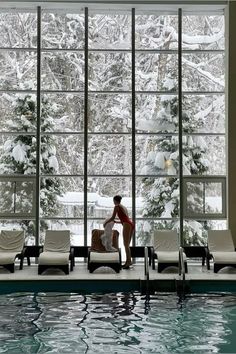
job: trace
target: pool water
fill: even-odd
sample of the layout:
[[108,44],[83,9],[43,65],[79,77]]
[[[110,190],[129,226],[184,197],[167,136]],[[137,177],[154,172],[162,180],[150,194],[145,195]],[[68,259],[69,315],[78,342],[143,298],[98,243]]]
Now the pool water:
[[209,353],[236,353],[236,339],[234,335],[236,328],[236,295],[215,294],[207,295],[191,295],[181,300],[177,295],[161,293],[151,296],[148,302],[146,297],[137,293],[99,294],[81,295],[77,294],[53,293],[17,293],[0,296],[0,353],[107,353],[111,354],[116,353]]

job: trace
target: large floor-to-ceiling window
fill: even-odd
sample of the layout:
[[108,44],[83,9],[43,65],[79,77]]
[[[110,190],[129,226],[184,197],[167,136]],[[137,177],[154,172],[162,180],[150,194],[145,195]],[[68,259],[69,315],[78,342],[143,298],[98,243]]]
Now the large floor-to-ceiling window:
[[91,4],[88,8],[72,7],[58,8],[0,9],[0,122],[0,228],[24,228],[29,242],[42,242],[46,229],[70,229],[74,245],[90,244],[91,229],[101,228],[105,218],[111,215],[113,206],[112,198],[116,193],[123,196],[122,202],[128,209],[136,225],[135,244],[149,244],[155,228],[174,228],[179,231],[182,244],[197,245],[206,243],[206,230],[214,228],[225,228],[227,217],[226,205],[225,70],[225,23],[224,10],[212,6],[197,8],[155,6],[113,7],[109,9]]

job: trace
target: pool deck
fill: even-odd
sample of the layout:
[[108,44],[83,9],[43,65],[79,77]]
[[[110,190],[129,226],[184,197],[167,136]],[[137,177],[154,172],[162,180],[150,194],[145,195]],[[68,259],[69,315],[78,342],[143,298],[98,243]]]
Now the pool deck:
[[74,269],[68,276],[58,270],[51,269],[45,272],[41,275],[37,275],[37,264],[32,263],[30,267],[25,263],[23,270],[19,270],[19,264],[16,262],[15,273],[10,273],[3,268],[0,268],[0,292],[25,291],[63,291],[76,292],[131,291],[145,291],[147,287],[153,291],[175,291],[184,286],[186,292],[225,291],[223,292],[231,291],[236,292],[236,269],[228,267],[223,269],[215,274],[212,269],[207,271],[206,266],[202,266],[201,262],[188,260],[188,272],[185,276],[185,280],[184,284],[176,268],[170,268],[165,270],[161,273],[157,273],[157,270],[153,270],[149,266],[149,283],[147,284],[143,263],[136,263],[128,270],[123,270],[116,274],[112,269],[106,267],[102,267],[96,270],[91,274],[87,269],[87,264],[83,262],[76,262]]

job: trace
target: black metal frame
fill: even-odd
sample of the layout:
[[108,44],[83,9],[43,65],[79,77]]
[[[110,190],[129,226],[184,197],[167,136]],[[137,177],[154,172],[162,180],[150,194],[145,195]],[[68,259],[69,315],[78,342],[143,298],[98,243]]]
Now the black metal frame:
[[58,269],[62,270],[67,276],[69,273],[69,264],[65,265],[58,265],[54,264],[56,265],[38,265],[38,275],[41,275],[45,270],[50,269]]
[[[160,273],[165,269],[169,267],[175,267],[179,268],[179,262],[167,263],[159,263],[158,261],[158,265],[157,272]],[[185,273],[188,273],[187,261],[184,261],[185,271]]]
[[70,268],[69,266],[69,262],[65,265],[57,264],[53,264],[45,265],[47,264],[40,265],[39,263],[38,268],[38,274],[41,275],[46,269],[55,268],[53,269],[58,269],[62,270],[67,276],[69,274],[69,270],[72,271],[73,271],[73,267],[75,266],[74,252],[74,248],[72,247],[71,246],[69,254]]
[[[205,247],[206,257],[206,259],[207,269],[210,270],[210,260],[213,260],[214,264],[213,265],[213,272],[216,273],[220,270],[226,267],[231,267],[236,268],[236,263],[215,263],[213,255],[210,252],[208,247]],[[236,249],[235,247],[235,251],[236,253]]]
[[[37,94],[37,130],[36,134],[37,138],[36,178],[36,212],[35,216],[36,230],[36,245],[39,245],[40,223],[40,200],[39,196],[40,188],[40,178],[44,176],[40,174],[40,127],[41,105],[41,65],[41,7],[37,6],[37,48],[28,48],[37,52],[37,86],[36,90],[0,90],[2,92],[29,92]],[[84,79],[84,91],[69,91],[72,93],[80,92],[84,94],[84,176],[84,237],[84,244],[87,245],[87,223],[88,219],[87,212],[87,179],[88,175],[87,164],[88,130],[88,51],[88,7],[84,7],[85,25],[85,44],[84,49],[78,49],[79,52],[84,51]],[[136,180],[135,167],[135,97],[136,93],[154,93],[154,91],[135,91],[135,61],[136,53],[140,51],[135,49],[135,7],[132,8],[131,37],[131,56],[132,60],[131,73],[131,91],[122,91],[122,93],[131,93],[132,99],[132,176],[130,176],[132,179],[132,216],[134,223],[136,218],[135,203],[136,187],[135,182]],[[179,165],[182,166],[182,96],[184,92],[182,90],[182,51],[187,52],[182,49],[182,9],[178,8],[178,48],[176,52],[178,53],[178,92],[174,92],[178,95],[179,106],[178,107],[179,129],[178,135],[179,139]],[[180,226],[180,234],[181,246],[183,243],[183,198],[182,183],[184,178],[182,168],[179,169],[180,201],[180,212],[179,216]],[[66,92],[68,91],[48,90],[43,90],[44,93],[59,92]],[[157,91],[156,94],[173,94],[173,92],[165,92]],[[225,91],[211,91],[210,94],[221,94]],[[23,50],[27,48],[14,48],[14,50]],[[133,240],[133,246],[135,246],[135,234]],[[119,52],[119,50],[111,49],[111,51]],[[48,218],[46,217],[43,219],[53,219],[53,217]],[[75,220],[77,219],[72,217],[68,219]],[[98,94],[101,91],[93,91]],[[116,93],[114,90],[110,93]],[[191,94],[195,94],[194,90]],[[215,52],[213,50],[209,52]]]
[[88,269],[91,274],[92,272],[100,267],[109,267],[113,269],[116,273],[119,273],[122,267],[121,264],[121,251],[120,249],[118,250],[119,254],[119,263],[115,263],[101,262],[91,262],[90,260],[90,256],[91,252],[97,253],[99,252],[92,251],[90,248],[88,251]]
[[[209,271],[210,267],[209,264],[209,260],[211,257],[211,256],[207,247],[203,246],[185,246],[183,247],[186,257],[191,258],[202,258],[202,266],[204,266],[206,261],[207,268]],[[151,261],[152,265],[152,269],[155,270],[155,259],[158,259],[157,253],[154,252],[154,248],[152,247],[150,250]],[[185,271],[187,274],[186,268]],[[179,265],[174,265],[177,266]]]

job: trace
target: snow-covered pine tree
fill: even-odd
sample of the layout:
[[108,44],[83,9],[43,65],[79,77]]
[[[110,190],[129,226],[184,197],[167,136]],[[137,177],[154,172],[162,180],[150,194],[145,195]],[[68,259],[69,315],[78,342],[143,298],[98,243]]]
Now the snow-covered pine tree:
[[[170,175],[168,178],[143,178],[143,192],[145,203],[143,213],[143,217],[149,217],[178,218],[179,214],[179,180],[173,175],[178,175],[179,164],[178,135],[167,136],[172,131],[178,133],[178,114],[177,116],[178,105],[177,96],[165,95],[161,97],[161,106],[155,120],[157,126],[155,130],[166,135],[155,138],[149,149],[145,163],[142,168],[143,174]],[[207,146],[201,137],[192,138],[191,133],[196,131],[202,126],[203,122],[195,117],[192,111],[189,99],[185,96],[183,100],[184,111],[182,116],[183,132],[183,143],[182,147],[183,153],[183,171],[184,175],[200,175],[204,173],[208,170],[208,165],[207,160],[204,156],[207,150]],[[196,221],[184,222],[184,238],[186,244],[195,244],[204,243],[204,239],[199,232],[201,225]],[[178,228],[178,221],[163,221],[154,224],[156,228],[163,228],[167,229]],[[152,228],[149,223],[139,235],[143,242],[149,243],[152,232]],[[168,84],[168,90],[176,91],[175,84],[175,80],[168,74],[163,86],[164,90]],[[194,210],[200,203],[200,192],[197,191],[195,185],[194,202]]]
[[[15,132],[19,132],[19,135],[13,135],[4,143],[4,151],[0,160],[0,174],[34,175],[36,172],[36,121],[37,117],[36,106],[36,97],[32,95],[23,96],[19,96],[12,103],[15,115],[13,120],[8,120],[6,124],[8,131]],[[42,178],[40,188],[40,206],[42,215],[53,215],[57,213],[58,204],[57,199],[62,193],[61,181],[57,178],[50,178],[50,175],[58,173],[58,163],[56,155],[55,139],[50,135],[42,135],[41,142],[41,174],[49,176],[48,178]],[[42,100],[41,121],[41,133],[52,131],[54,122],[51,118],[51,111],[56,108],[45,98]],[[12,202],[12,190],[7,188],[1,193],[4,198],[2,198],[3,204],[1,209],[7,211]],[[22,221],[23,224],[29,235],[34,235],[34,224],[30,221]],[[41,228],[46,230],[47,224],[43,221]],[[28,203],[27,197],[21,199]],[[33,133],[26,135],[23,133]]]

